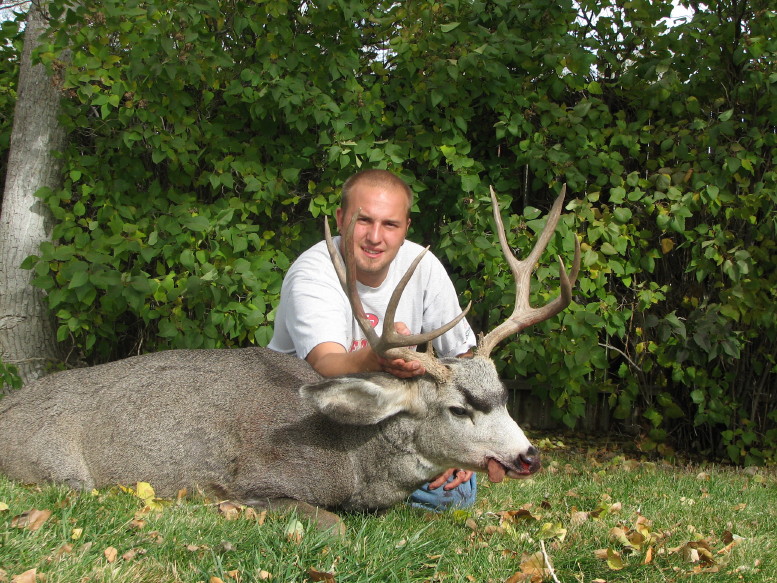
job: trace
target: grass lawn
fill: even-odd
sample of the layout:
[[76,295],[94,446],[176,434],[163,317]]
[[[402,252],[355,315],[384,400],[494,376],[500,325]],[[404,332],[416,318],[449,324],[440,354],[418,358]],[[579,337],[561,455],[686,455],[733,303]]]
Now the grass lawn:
[[382,515],[345,515],[347,535],[340,539],[322,535],[292,516],[273,515],[203,499],[156,502],[143,490],[115,488],[80,494],[60,487],[23,486],[0,478],[0,583],[129,581],[230,583],[260,581],[395,582],[620,582],[715,581],[777,582],[777,474],[774,470],[733,468],[710,465],[671,465],[627,455],[621,445],[589,444],[578,437],[575,448],[557,438],[534,440],[543,449],[545,469],[533,479],[490,484],[482,475],[477,505],[472,509],[435,515],[400,505]]

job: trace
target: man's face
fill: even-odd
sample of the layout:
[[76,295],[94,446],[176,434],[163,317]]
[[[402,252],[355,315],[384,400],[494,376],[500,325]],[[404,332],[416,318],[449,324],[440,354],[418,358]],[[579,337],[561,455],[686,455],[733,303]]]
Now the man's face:
[[338,208],[336,216],[339,233],[344,234],[350,223],[353,213],[361,210],[355,226],[354,237],[355,257],[357,280],[363,284],[372,287],[377,287],[384,281],[391,263],[396,256],[405,239],[410,222],[407,195],[402,189],[389,186],[357,185],[350,191],[347,209]]

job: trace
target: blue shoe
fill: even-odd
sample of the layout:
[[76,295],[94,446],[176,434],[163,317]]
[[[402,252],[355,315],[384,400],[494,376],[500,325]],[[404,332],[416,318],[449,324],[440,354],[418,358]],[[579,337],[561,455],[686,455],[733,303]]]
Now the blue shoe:
[[[434,512],[443,512],[450,509],[471,507],[475,504],[477,488],[477,478],[474,473],[470,480],[451,490],[445,490],[443,485],[430,491],[428,483],[412,493],[408,500],[410,506]],[[448,481],[449,482],[453,480],[455,476],[451,476]]]

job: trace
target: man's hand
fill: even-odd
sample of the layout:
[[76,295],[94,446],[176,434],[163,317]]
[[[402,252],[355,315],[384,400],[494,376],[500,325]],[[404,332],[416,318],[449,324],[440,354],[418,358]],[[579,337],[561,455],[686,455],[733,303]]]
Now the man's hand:
[[[407,361],[403,359],[396,359],[390,360],[378,356],[377,359],[380,366],[383,371],[391,374],[399,378],[410,378],[422,375],[426,372],[424,367],[417,361]],[[411,331],[404,322],[398,322],[394,326],[397,333],[404,335],[410,335]]]
[[[452,468],[454,469],[449,469],[429,483],[429,489],[432,490],[444,485],[444,490],[451,490],[468,481],[472,478],[473,474],[472,471],[458,469]],[[447,481],[454,475],[454,479],[449,482]]]

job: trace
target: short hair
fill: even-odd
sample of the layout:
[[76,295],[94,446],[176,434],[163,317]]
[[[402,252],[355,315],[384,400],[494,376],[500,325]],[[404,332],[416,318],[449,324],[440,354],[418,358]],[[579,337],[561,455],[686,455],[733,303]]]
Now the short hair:
[[367,169],[354,174],[346,180],[342,187],[341,204],[341,208],[345,210],[347,206],[350,192],[360,184],[366,184],[372,186],[380,186],[397,188],[403,190],[407,196],[408,204],[408,216],[414,202],[414,196],[413,192],[409,186],[403,179],[389,171],[380,169]]

